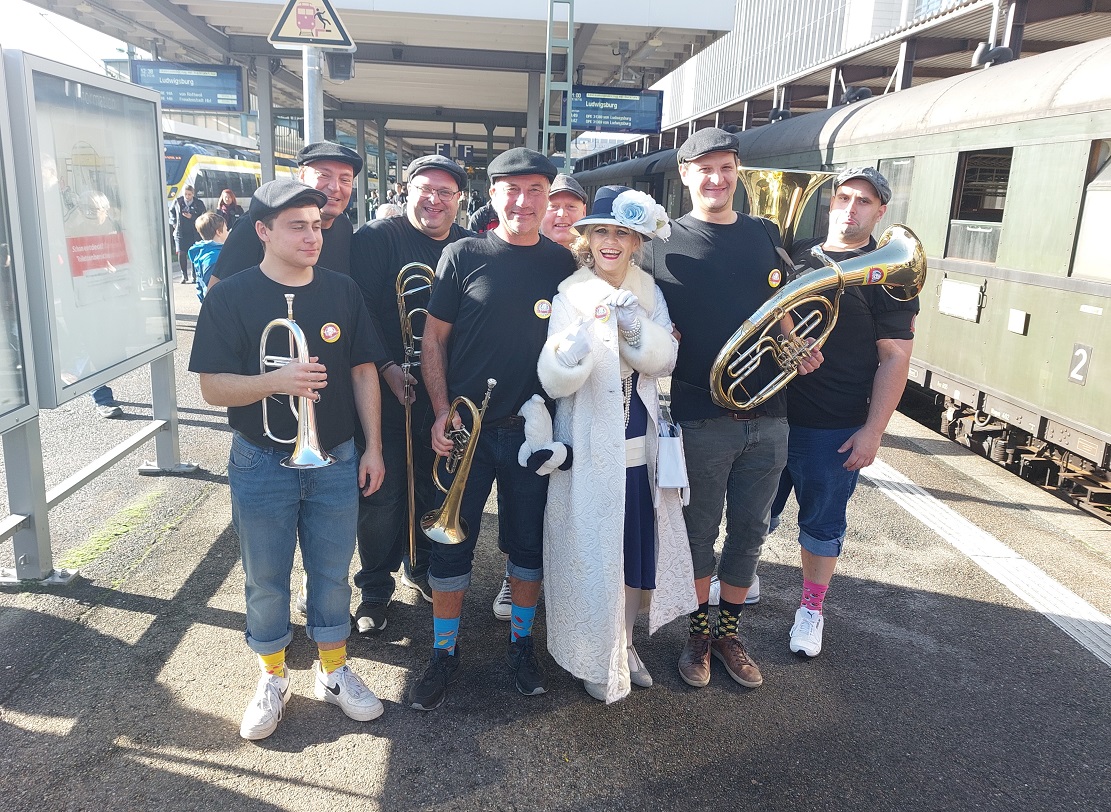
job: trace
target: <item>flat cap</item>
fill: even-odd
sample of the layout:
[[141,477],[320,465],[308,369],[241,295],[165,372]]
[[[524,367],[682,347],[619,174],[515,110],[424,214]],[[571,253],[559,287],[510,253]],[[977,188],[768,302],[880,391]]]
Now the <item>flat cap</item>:
[[454,177],[460,190],[466,189],[468,182],[467,172],[454,161],[441,155],[436,154],[419,157],[408,164],[408,176],[410,180],[421,171],[432,169],[448,172]]
[[297,180],[283,177],[263,184],[254,192],[249,209],[249,216],[255,222],[289,207],[313,205],[323,208],[328,199],[324,193]]
[[689,137],[677,150],[677,159],[679,163],[690,161],[709,153],[723,151],[730,151],[739,155],[739,144],[735,135],[718,128],[707,128],[698,130]]
[[343,145],[326,141],[307,144],[297,153],[296,162],[300,167],[317,161],[326,160],[342,162],[351,165],[357,175],[363,169],[363,161],[357,152]]
[[492,183],[500,178],[509,176],[538,174],[546,177],[551,183],[559,172],[556,166],[545,156],[539,152],[523,147],[508,149],[489,162],[487,173]]
[[581,199],[588,207],[590,202],[587,194],[581,185],[571,176],[564,173],[560,173],[555,178],[549,190],[549,198],[553,195],[559,192],[567,192],[572,194]]
[[879,171],[872,167],[865,166],[845,169],[835,179],[835,188],[853,179],[863,179],[872,185],[880,198],[883,205],[888,203],[892,194],[888,181]]

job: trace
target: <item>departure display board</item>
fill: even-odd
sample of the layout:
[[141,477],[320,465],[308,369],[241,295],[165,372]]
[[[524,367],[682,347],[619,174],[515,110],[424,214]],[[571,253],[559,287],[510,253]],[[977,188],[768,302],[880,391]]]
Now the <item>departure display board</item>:
[[663,95],[662,91],[624,89],[617,87],[585,86],[574,86],[571,93],[571,112],[570,125],[572,130],[640,134],[658,134],[661,128]]
[[131,79],[133,83],[159,91],[164,109],[220,112],[243,112],[247,109],[242,67],[218,64],[198,64],[163,61],[131,61]]

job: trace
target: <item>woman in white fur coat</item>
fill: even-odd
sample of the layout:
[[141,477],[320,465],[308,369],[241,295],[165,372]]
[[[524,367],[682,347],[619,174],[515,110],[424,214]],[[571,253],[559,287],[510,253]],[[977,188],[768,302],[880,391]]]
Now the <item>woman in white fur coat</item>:
[[666,238],[671,228],[663,209],[644,193],[612,185],[598,190],[591,215],[574,224],[582,236],[575,246],[581,268],[561,284],[553,303],[548,340],[537,363],[541,383],[556,403],[554,438],[570,445],[574,456],[570,470],[551,473],[545,521],[544,556],[548,647],[556,662],[580,679],[591,696],[608,704],[630,694],[630,683],[649,688],[653,680],[633,645],[633,627],[638,612],[649,607],[649,633],[697,607],[692,565],[679,491],[655,488],[658,407],[657,378],[671,374],[678,347],[664,299],[652,277],[637,266],[635,259],[644,239]]

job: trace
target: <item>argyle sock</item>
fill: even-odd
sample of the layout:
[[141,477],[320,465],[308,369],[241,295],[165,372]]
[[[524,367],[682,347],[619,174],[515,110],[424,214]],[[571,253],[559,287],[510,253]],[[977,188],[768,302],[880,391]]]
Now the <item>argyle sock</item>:
[[708,610],[709,606],[708,602],[700,603],[697,610],[688,615],[689,621],[689,634],[693,636],[705,635],[709,635],[710,631],[708,616]]
[[346,664],[346,643],[337,648],[326,650],[322,649],[318,650],[321,667],[324,672],[329,674]]
[[821,613],[824,599],[829,585],[823,585],[804,579],[803,584],[802,596],[800,604],[803,607]]
[[511,642],[515,642],[519,639],[531,635],[535,615],[536,607],[523,607],[519,606],[514,603],[511,607]]
[[460,617],[447,619],[441,618],[434,618],[434,649],[440,649],[447,650],[450,655],[454,656],[460,622]]

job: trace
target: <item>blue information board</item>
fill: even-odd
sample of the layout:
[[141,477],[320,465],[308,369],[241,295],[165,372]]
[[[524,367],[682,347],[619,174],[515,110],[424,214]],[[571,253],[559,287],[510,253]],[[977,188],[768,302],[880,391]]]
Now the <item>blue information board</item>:
[[221,112],[246,112],[246,98],[242,68],[238,66],[218,64],[198,64],[163,61],[131,61],[131,82],[160,92],[163,109]]
[[571,113],[570,126],[572,130],[643,134],[658,134],[661,128],[663,91],[635,90],[612,87],[590,86],[574,86],[571,93]]

